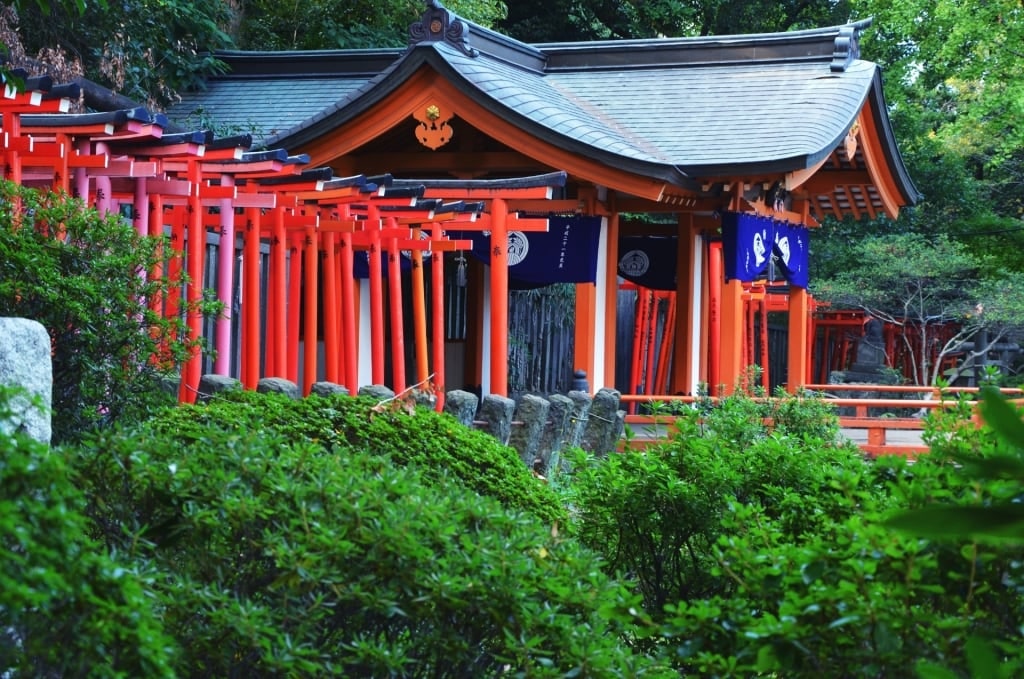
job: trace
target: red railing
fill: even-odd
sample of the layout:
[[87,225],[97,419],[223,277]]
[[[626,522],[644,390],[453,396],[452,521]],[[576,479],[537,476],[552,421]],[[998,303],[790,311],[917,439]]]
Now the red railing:
[[[974,397],[979,389],[965,387],[940,389],[932,387],[897,385],[837,384],[813,384],[803,387],[807,391],[821,395],[838,408],[853,408],[854,415],[839,415],[839,422],[843,435],[855,443],[866,453],[873,456],[894,454],[912,456],[929,450],[921,439],[926,411],[953,406],[954,398],[965,394]],[[626,423],[635,434],[622,444],[621,449],[638,450],[667,437],[674,429],[671,415],[647,414],[626,414]],[[655,402],[678,402],[683,403],[706,402],[709,397],[679,396],[654,396],[622,395],[622,402],[627,411],[637,411],[640,405]],[[921,394],[926,398],[862,398],[839,395],[850,392],[892,394]],[[1001,389],[1005,395],[1018,396],[1024,394],[1023,389]],[[884,414],[873,414],[879,410],[886,410]],[[710,398],[713,403],[720,399]]]

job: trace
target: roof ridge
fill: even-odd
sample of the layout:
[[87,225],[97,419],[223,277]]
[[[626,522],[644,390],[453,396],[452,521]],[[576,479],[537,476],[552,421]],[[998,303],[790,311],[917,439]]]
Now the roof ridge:
[[424,43],[447,43],[468,57],[476,57],[482,52],[497,58],[538,71],[543,71],[546,60],[544,53],[535,47],[462,18],[444,7],[439,0],[426,0],[426,9],[418,21],[412,23],[408,28],[410,50]]

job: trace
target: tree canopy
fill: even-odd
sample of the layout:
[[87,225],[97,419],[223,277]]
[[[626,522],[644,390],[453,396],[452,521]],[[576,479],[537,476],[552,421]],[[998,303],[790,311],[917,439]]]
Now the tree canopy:
[[[865,237],[850,249],[849,265],[819,286],[820,295],[838,306],[857,308],[898,328],[899,339],[909,357],[915,384],[933,384],[939,378],[953,380],[963,371],[979,363],[993,346],[1018,332],[1024,324],[1024,274],[999,269],[991,259],[972,254],[967,247],[941,233],[930,236],[907,233]],[[944,374],[943,370],[950,358],[957,359],[953,374]]]

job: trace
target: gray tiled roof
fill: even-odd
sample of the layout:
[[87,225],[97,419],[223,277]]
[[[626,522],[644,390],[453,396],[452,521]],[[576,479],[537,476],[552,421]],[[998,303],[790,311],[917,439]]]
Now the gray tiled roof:
[[218,134],[251,133],[257,146],[274,136],[294,127],[326,108],[345,98],[370,78],[365,75],[354,78],[324,77],[309,78],[278,76],[253,79],[216,78],[209,81],[206,90],[182,94],[182,100],[167,111],[171,122],[189,128],[214,126]]
[[[737,173],[782,172],[812,167],[839,145],[869,98],[877,112],[881,95],[879,68],[858,58],[857,35],[868,23],[781,34],[539,45],[533,47],[462,21],[442,8],[444,21],[461,24],[453,31],[420,38],[405,52],[376,51],[362,61],[363,70],[352,68],[356,52],[283,55],[261,75],[259,58],[244,62],[241,74],[211,79],[207,91],[191,94],[169,112],[172,117],[198,107],[220,124],[252,132],[258,143],[288,147],[306,145],[383,100],[423,65],[435,69],[457,88],[530,135],[602,163],[682,186],[693,178]],[[897,175],[906,176],[894,145],[889,156]],[[369,63],[381,66],[373,73],[365,69]],[[907,197],[914,191],[907,179]]]

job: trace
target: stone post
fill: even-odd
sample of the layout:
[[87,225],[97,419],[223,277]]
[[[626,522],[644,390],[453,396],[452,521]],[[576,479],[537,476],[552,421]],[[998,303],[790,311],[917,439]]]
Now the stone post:
[[515,406],[514,400],[499,395],[489,394],[483,398],[480,411],[480,419],[485,422],[483,430],[490,434],[503,445],[508,445],[511,432],[511,427]]
[[620,413],[619,408],[621,394],[616,390],[608,388],[602,388],[596,393],[588,415],[581,445],[584,449],[596,455],[606,455],[613,450],[616,443],[621,435],[624,422],[624,413]]
[[461,424],[467,427],[473,427],[473,424],[479,404],[479,400],[474,393],[462,390],[447,391],[443,411],[451,415]]
[[521,458],[529,468],[534,469],[541,438],[547,422],[550,404],[546,399],[530,394],[525,394],[515,410],[514,419],[522,424],[510,432],[509,444],[517,450]]
[[[33,320],[20,318],[0,317],[0,385],[24,389],[26,393],[15,396],[8,405],[13,415],[13,420],[8,422],[0,420],[0,433],[5,434],[21,431],[33,439],[49,444],[52,432],[51,415],[53,382],[50,338],[44,326]],[[31,399],[38,399],[40,407],[32,406]]]
[[545,476],[550,476],[552,469],[558,469],[561,463],[561,452],[567,447],[566,442],[571,438],[574,427],[573,414],[575,407],[574,401],[565,395],[557,394],[552,394],[549,399],[550,408],[547,422],[541,437],[536,456],[541,460],[541,473]]

